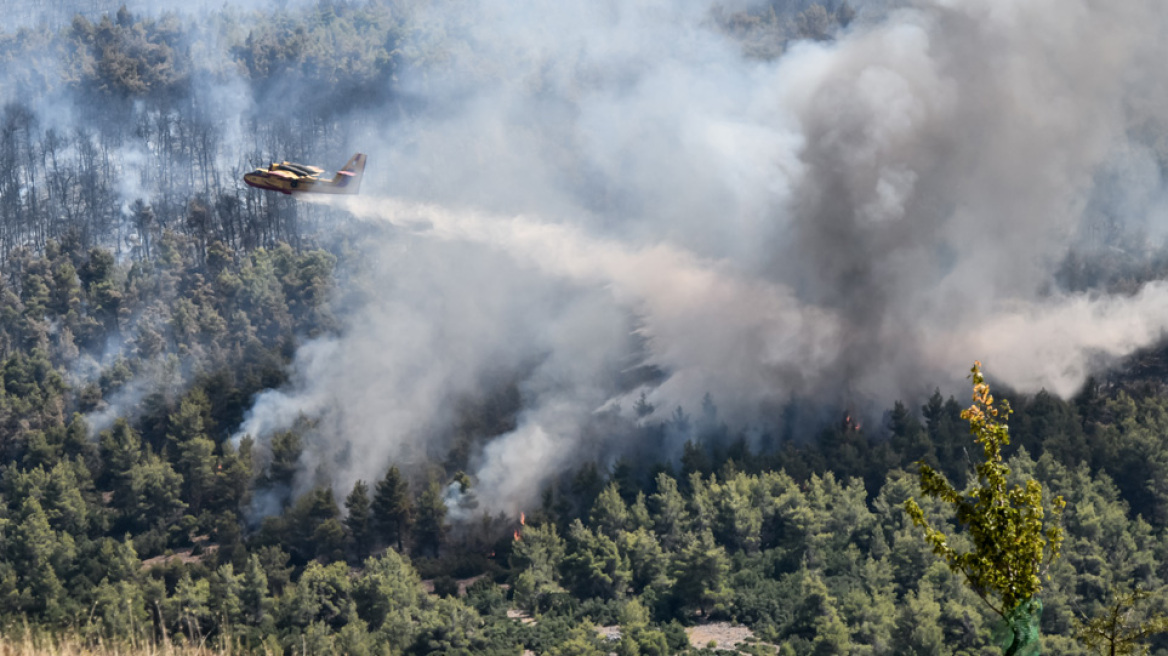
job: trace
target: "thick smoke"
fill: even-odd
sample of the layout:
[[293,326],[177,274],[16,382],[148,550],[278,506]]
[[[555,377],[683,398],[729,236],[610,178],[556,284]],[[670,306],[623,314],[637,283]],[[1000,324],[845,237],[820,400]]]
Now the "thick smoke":
[[[170,13],[186,16],[204,15],[218,11],[229,10],[229,3],[213,0],[44,0],[36,2],[17,0],[0,0],[0,9],[5,17],[0,29],[8,32],[45,27],[56,30],[70,25],[76,16],[80,15],[92,19],[100,18],[103,14],[113,16],[123,7],[135,14],[157,14]],[[273,9],[291,9],[309,5],[311,0],[278,0],[269,6]]]
[[776,61],[749,60],[711,21],[711,6],[701,2],[569,2],[434,4],[416,17],[418,40],[443,34],[446,66],[404,87],[427,111],[354,143],[371,155],[362,197],[339,204],[359,219],[380,224],[366,301],[351,309],[341,336],[308,344],[298,354],[290,386],[260,395],[240,431],[263,437],[304,415],[318,419],[319,451],[306,455],[307,472],[329,463],[338,486],[379,476],[391,461],[407,464],[443,457],[459,403],[495,386],[515,385],[520,399],[513,428],[484,442],[469,458],[485,510],[511,510],[532,500],[546,480],[585,459],[607,460],[636,448],[603,429],[607,417],[630,416],[642,392],[663,420],[675,407],[698,408],[707,391],[733,426],[767,428],[781,405],[795,396],[874,408],[958,380],[975,357],[996,377],[1020,389],[1072,393],[1092,370],[1160,338],[1168,320],[1168,287],[1154,282],[1132,296],[1063,292],[1053,274],[1071,247],[1102,247],[1090,227],[1103,214],[1150,235],[1163,235],[1165,86],[1158,69],[1168,49],[1162,13],[1154,2],[925,0],[853,26],[829,42],[798,42]]

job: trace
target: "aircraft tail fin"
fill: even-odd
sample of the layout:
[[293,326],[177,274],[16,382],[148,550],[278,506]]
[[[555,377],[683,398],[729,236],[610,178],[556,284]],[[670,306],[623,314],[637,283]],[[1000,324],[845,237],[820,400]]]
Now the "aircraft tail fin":
[[339,193],[351,194],[358,194],[366,162],[366,155],[361,153],[357,153],[349,160],[343,168],[338,171],[333,180],[335,185],[344,189]]

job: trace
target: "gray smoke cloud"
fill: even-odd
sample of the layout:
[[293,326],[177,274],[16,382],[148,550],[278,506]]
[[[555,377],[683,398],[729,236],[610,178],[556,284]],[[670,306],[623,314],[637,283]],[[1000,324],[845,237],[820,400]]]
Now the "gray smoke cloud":
[[[403,87],[429,110],[351,140],[371,158],[361,198],[328,202],[375,226],[365,301],[348,308],[342,334],[302,347],[289,386],[260,395],[239,432],[263,437],[303,416],[319,418],[317,451],[306,455],[306,472],[328,462],[338,487],[379,477],[389,463],[418,463],[444,457],[458,402],[499,384],[516,384],[520,401],[514,428],[483,442],[469,458],[484,510],[512,511],[533,500],[546,481],[587,458],[605,461],[635,448],[602,429],[609,416],[630,417],[642,392],[661,420],[677,406],[697,409],[707,391],[735,426],[765,426],[792,395],[878,406],[958,381],[977,357],[995,377],[1022,390],[1071,394],[1093,370],[1160,338],[1168,322],[1168,286],[1155,282],[1128,296],[1062,290],[1053,275],[1070,248],[1093,244],[1092,222],[1106,214],[1154,239],[1164,235],[1165,85],[1157,71],[1166,54],[1165,20],[1154,2],[922,0],[854,24],[830,42],[797,42],[775,61],[751,60],[711,22],[708,2],[568,2],[431,4],[417,13],[415,39],[447,63]],[[631,383],[621,375],[641,366],[660,373]]]
[[[25,29],[49,28],[54,30],[69,26],[77,15],[96,20],[103,15],[114,16],[122,6],[135,15],[158,15],[169,13],[185,17],[195,17],[217,12],[234,11],[241,13],[255,8],[245,6],[241,9],[235,9],[222,0],[46,0],[35,2],[16,0],[0,0],[0,10],[4,17],[0,30],[12,33]],[[265,8],[276,10],[289,10],[312,5],[311,0],[276,0]]]

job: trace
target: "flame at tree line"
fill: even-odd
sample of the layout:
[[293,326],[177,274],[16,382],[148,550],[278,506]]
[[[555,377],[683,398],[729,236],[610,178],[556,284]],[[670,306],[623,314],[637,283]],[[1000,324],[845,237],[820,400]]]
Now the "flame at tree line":
[[[526,526],[526,517],[525,513],[521,511],[519,515],[519,523],[521,527]],[[518,529],[513,532],[513,540],[518,542],[521,538],[521,529]]]

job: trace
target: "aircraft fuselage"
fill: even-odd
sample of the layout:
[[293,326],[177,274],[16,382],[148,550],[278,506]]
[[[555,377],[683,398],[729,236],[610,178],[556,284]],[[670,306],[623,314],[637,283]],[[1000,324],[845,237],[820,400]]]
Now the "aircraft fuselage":
[[300,193],[353,194],[358,193],[365,165],[366,155],[358,153],[339,171],[331,178],[320,178],[324,171],[317,167],[286,162],[274,163],[266,169],[261,168],[244,175],[243,179],[247,185],[261,189],[280,192],[288,195]]

